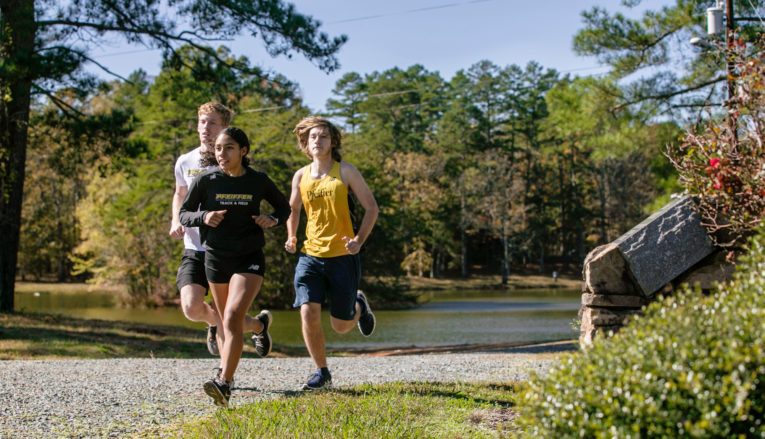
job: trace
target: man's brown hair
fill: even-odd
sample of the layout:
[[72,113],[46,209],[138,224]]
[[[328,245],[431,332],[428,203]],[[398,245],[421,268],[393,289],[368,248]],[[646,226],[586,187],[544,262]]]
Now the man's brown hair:
[[334,161],[341,162],[342,158],[340,150],[341,148],[342,135],[339,129],[327,119],[319,116],[310,116],[303,119],[298,123],[293,131],[297,137],[299,149],[312,159],[312,157],[308,150],[308,138],[310,130],[316,127],[323,127],[329,130],[331,142],[331,154]]
[[224,127],[226,127],[230,125],[234,115],[233,111],[224,105],[220,103],[211,101],[203,104],[198,108],[198,117],[206,114],[215,113],[219,114]]

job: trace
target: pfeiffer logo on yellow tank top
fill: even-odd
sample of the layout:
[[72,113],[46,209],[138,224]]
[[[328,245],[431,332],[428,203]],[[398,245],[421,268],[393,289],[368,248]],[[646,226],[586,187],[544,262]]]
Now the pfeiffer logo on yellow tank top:
[[320,188],[317,190],[311,190],[307,191],[307,194],[310,202],[318,198],[334,197],[334,191],[328,188]]

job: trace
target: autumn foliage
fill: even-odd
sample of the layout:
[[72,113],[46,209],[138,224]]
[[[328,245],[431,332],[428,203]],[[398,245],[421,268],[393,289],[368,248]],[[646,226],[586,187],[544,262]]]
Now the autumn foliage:
[[735,75],[731,80],[735,83],[735,95],[726,102],[727,112],[724,118],[710,118],[688,133],[678,148],[669,150],[669,155],[680,176],[680,180],[688,193],[696,196],[702,221],[717,244],[723,247],[737,247],[765,217],[765,107],[765,55],[762,51],[765,42],[761,40],[755,47],[738,42],[731,52]]

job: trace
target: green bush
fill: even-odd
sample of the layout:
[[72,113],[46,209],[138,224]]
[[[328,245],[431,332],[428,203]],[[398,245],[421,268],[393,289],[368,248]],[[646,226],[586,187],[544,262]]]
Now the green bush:
[[643,316],[636,318],[615,337],[599,340],[587,351],[566,356],[543,377],[533,377],[519,399],[520,422],[528,436],[541,437],[765,437],[765,233],[761,232],[750,242],[749,255],[742,258],[739,269],[732,282],[723,286],[719,292],[707,297],[689,290],[650,305]]

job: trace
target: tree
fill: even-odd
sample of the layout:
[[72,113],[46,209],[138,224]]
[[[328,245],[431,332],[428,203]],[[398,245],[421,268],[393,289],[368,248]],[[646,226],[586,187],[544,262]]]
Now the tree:
[[546,96],[549,115],[543,123],[544,130],[556,141],[545,148],[551,163],[557,170],[559,184],[555,192],[558,203],[559,246],[564,249],[563,254],[576,254],[580,261],[585,255],[585,246],[605,243],[628,230],[643,217],[645,207],[659,194],[650,169],[654,157],[662,157],[663,144],[671,139],[672,132],[679,134],[679,128],[671,123],[647,122],[646,116],[627,108],[614,112],[617,100],[613,91],[618,87],[612,80],[589,77],[560,81]]
[[37,146],[29,151],[26,170],[27,189],[24,195],[19,263],[21,275],[31,274],[38,279],[44,276],[53,277],[59,281],[70,279],[72,265],[71,258],[80,238],[79,225],[75,217],[76,205],[85,195],[86,176],[94,170],[102,171],[108,163],[112,167],[118,167],[128,159],[144,152],[144,145],[127,137],[134,127],[134,118],[130,108],[105,108],[102,96],[84,101],[63,89],[57,96],[84,114],[80,119],[66,118],[58,107],[52,104],[35,110],[32,115],[29,133],[30,144]]
[[[82,241],[76,251],[76,269],[93,275],[92,280],[98,283],[126,285],[128,294],[124,301],[133,305],[155,305],[165,303],[175,295],[173,279],[182,247],[181,242],[167,238],[168,215],[170,211],[170,196],[163,196],[174,183],[170,168],[179,155],[199,144],[194,128],[198,103],[211,99],[223,102],[235,111],[234,125],[249,133],[253,168],[266,172],[282,188],[288,188],[292,171],[302,165],[304,157],[297,149],[290,131],[293,124],[308,112],[289,88],[274,92],[262,89],[258,77],[231,69],[231,63],[221,63],[205,52],[192,47],[183,47],[178,52],[179,69],[167,62],[153,83],[144,90],[135,90],[127,83],[116,81],[92,99],[102,106],[134,111],[136,123],[131,138],[146,144],[144,153],[131,159],[119,170],[110,169],[108,173],[87,173],[88,193],[78,205],[77,214],[82,232]],[[276,228],[267,240],[267,252],[272,255],[268,278],[259,299],[270,307],[288,307],[291,265],[280,244],[286,239],[283,228]],[[211,75],[226,79],[224,83],[202,80],[199,73],[217,72]],[[249,60],[243,58],[236,61],[241,65],[248,66]],[[217,55],[229,54],[226,48],[218,48]]]
[[[618,89],[619,105],[642,105],[653,111],[672,112],[684,109],[704,106],[711,99],[721,104],[723,98],[721,86],[726,80],[726,66],[724,54],[720,51],[704,51],[696,53],[689,43],[691,36],[706,35],[706,9],[713,5],[714,1],[677,0],[673,6],[664,7],[659,11],[647,11],[639,18],[629,18],[620,12],[612,13],[598,6],[582,13],[585,26],[574,38],[574,50],[581,55],[594,56],[612,68],[611,75],[613,79],[637,78]],[[736,17],[753,16],[765,2],[761,0],[737,0],[733,2]],[[739,20],[734,23],[740,29],[739,36],[749,39],[761,31],[762,23]],[[621,0],[622,5],[631,8],[639,4],[641,0]]]
[[331,98],[327,101],[327,107],[332,115],[342,118],[346,127],[348,127],[351,133],[355,133],[361,121],[361,117],[359,109],[359,105],[362,101],[367,99],[364,81],[360,74],[355,72],[351,72],[344,75],[337,82],[331,92],[339,97],[337,99]]
[[30,106],[35,96],[45,96],[69,115],[76,116],[78,112],[54,94],[54,90],[63,85],[83,93],[91,90],[97,81],[84,73],[82,67],[90,62],[109,72],[108,68],[89,57],[89,51],[105,38],[119,36],[132,43],[163,49],[167,58],[171,58],[179,44],[189,44],[214,56],[216,52],[200,43],[204,41],[226,39],[245,32],[260,38],[271,55],[289,55],[293,52],[301,53],[324,70],[331,71],[339,66],[334,55],[346,40],[344,36],[332,38],[318,31],[320,23],[295,11],[294,7],[279,0],[255,0],[248,2],[232,2],[221,0],[183,0],[167,3],[154,0],[134,0],[119,2],[108,0],[73,0],[61,3],[50,0],[1,0],[0,5],[0,156],[0,235],[3,241],[0,247],[0,312],[12,312],[28,137]]

